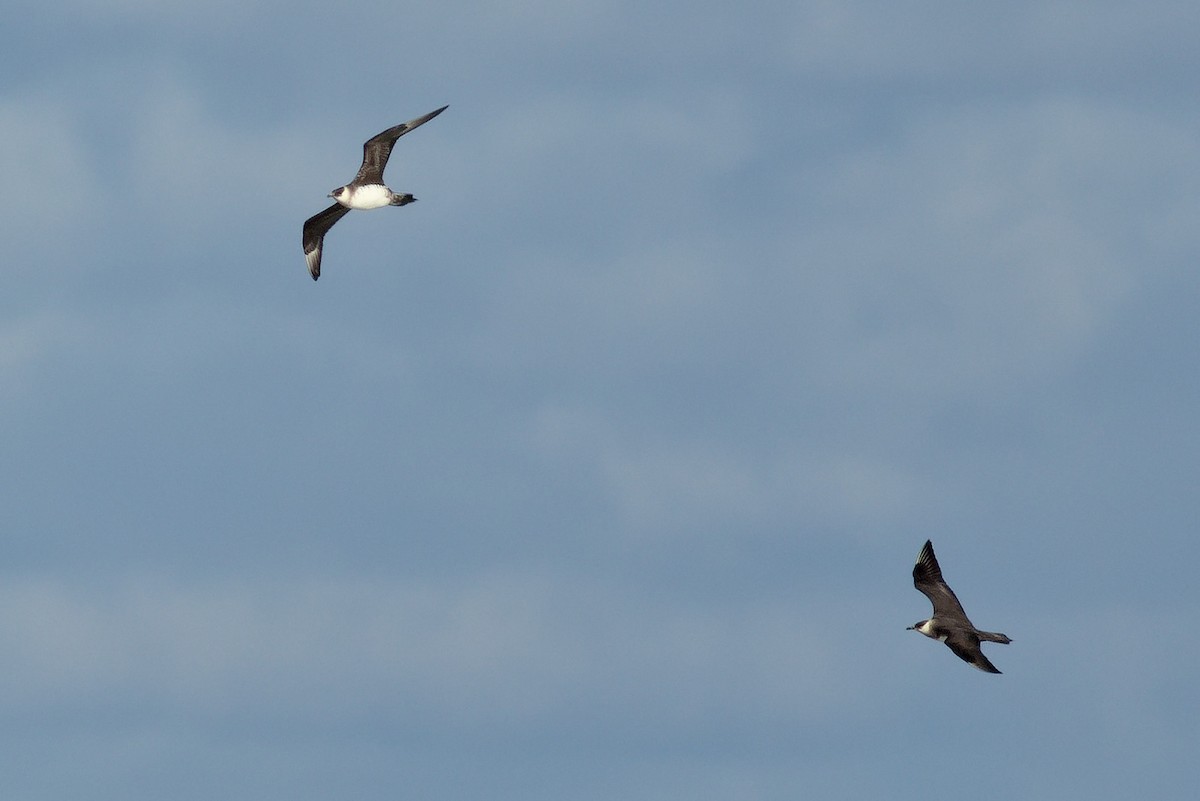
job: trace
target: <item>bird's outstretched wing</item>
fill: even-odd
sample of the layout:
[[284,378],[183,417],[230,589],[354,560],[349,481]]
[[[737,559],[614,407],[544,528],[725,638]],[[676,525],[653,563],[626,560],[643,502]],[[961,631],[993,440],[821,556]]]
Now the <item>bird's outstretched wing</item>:
[[927,540],[918,557],[913,569],[914,586],[930,599],[935,617],[958,618],[969,624],[969,620],[955,594],[944,580],[930,540]]
[[997,674],[1001,673],[982,652],[979,639],[966,633],[955,633],[946,639],[945,644],[960,658],[977,668],[985,672]]
[[334,204],[306,220],[303,226],[303,234],[302,239],[305,256],[310,273],[314,281],[319,278],[323,244],[323,239],[328,230],[351,209],[338,203]]
[[365,142],[363,162],[353,182],[358,185],[383,184],[383,173],[395,142],[399,137],[434,118],[449,107],[444,106],[425,115],[385,130]]

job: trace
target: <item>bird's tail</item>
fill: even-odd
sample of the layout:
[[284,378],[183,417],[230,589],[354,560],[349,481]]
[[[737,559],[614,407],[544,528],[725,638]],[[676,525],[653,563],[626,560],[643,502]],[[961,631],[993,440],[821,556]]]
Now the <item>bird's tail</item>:
[[978,631],[977,633],[980,640],[985,641],[995,642],[1003,644],[1007,644],[1012,641],[1006,634],[982,631]]
[[416,197],[409,193],[403,194],[394,194],[390,201],[390,205],[397,206],[402,206],[416,201]]

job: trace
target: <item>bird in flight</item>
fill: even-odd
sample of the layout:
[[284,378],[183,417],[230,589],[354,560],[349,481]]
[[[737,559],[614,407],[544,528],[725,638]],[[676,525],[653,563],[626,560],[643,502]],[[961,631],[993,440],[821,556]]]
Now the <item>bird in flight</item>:
[[967,616],[955,594],[943,579],[940,567],[934,553],[931,541],[927,540],[919,554],[913,570],[914,586],[928,597],[933,606],[933,616],[906,628],[943,642],[960,658],[983,671],[997,674],[1001,673],[982,652],[980,642],[985,641],[1007,644],[1012,640],[1004,634],[977,630]]
[[399,137],[441,114],[449,106],[444,106],[425,115],[385,130],[363,143],[363,163],[353,181],[332,191],[328,196],[336,199],[334,204],[305,221],[303,228],[303,247],[309,271],[314,281],[319,279],[324,236],[334,224],[352,209],[372,209],[390,205],[401,206],[417,201],[413,194],[392,192],[383,182],[383,173],[394,145]]

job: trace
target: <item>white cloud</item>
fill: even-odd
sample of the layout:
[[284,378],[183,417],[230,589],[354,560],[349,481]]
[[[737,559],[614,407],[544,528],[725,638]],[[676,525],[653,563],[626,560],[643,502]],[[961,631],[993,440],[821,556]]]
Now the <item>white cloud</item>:
[[[316,147],[303,129],[254,129],[220,120],[186,81],[168,73],[140,85],[126,159],[129,199],[145,212],[177,226],[190,225],[193,231],[231,228],[238,232],[238,221],[250,211],[251,218],[286,213],[308,189],[314,195],[310,205],[320,206],[323,194],[339,181],[329,177],[330,185],[317,192],[310,183],[306,168],[317,160],[338,155]],[[344,163],[356,165],[355,150],[342,154]]]
[[8,689],[9,705],[55,705],[135,693],[169,706],[201,706],[218,715],[250,707],[264,712],[289,708],[320,716],[335,708],[366,713],[378,708],[404,709],[455,724],[566,717],[615,705],[617,717],[638,718],[648,706],[672,722],[727,716],[778,717],[828,712],[846,689],[838,679],[839,641],[815,630],[800,607],[776,601],[748,601],[699,606],[676,603],[665,597],[629,596],[629,589],[588,578],[493,572],[478,575],[393,582],[360,579],[235,580],[182,584],[147,577],[111,587],[73,586],[41,578],[10,579],[0,591],[7,614],[0,626],[11,654],[0,680]]
[[823,372],[851,385],[885,387],[915,396],[946,397],[1000,392],[1025,378],[1056,369],[1083,353],[1145,276],[1172,266],[1154,262],[1193,239],[1190,231],[1175,230],[1168,241],[1148,242],[1143,233],[1178,215],[1178,204],[1194,205],[1158,179],[1176,167],[1192,173],[1200,166],[1200,152],[1170,121],[1104,105],[1068,100],[1022,106],[967,106],[948,113],[927,112],[911,120],[902,138],[850,154],[805,185],[827,195],[829,217],[813,221],[790,242],[797,261],[809,265],[796,281],[816,283],[827,305],[818,312],[823,322]]
[[160,2],[153,0],[67,0],[59,8],[73,20],[85,20],[94,24],[120,23],[135,26],[168,24],[174,26],[185,26],[192,32],[211,29],[230,30],[246,23],[248,17],[258,9],[269,8],[273,3],[253,2],[240,2],[236,0],[211,0],[202,6],[175,0]]
[[55,311],[29,313],[0,323],[0,395],[8,399],[23,398],[37,386],[39,365],[63,349],[76,346],[91,338],[92,332],[87,324]]
[[590,479],[620,516],[622,531],[639,542],[647,537],[686,540],[696,537],[698,530],[735,525],[742,539],[757,531],[773,536],[772,524],[790,520],[807,520],[808,525],[853,530],[895,519],[936,502],[940,491],[910,465],[894,463],[889,457],[866,448],[827,447],[780,440],[771,455],[737,446],[736,441],[709,436],[703,430],[684,435],[645,436],[605,416],[603,412],[562,405],[548,405],[540,411],[531,429],[531,440],[548,462],[568,464]]
[[5,249],[5,275],[9,286],[38,278],[44,274],[61,275],[84,269],[104,258],[93,237],[86,248],[80,245],[94,231],[104,199],[99,190],[84,143],[86,132],[78,116],[63,104],[47,99],[17,97],[0,101],[0,140],[5,143],[0,152],[0,174],[5,175],[5,191],[0,194],[0,214],[6,222]]

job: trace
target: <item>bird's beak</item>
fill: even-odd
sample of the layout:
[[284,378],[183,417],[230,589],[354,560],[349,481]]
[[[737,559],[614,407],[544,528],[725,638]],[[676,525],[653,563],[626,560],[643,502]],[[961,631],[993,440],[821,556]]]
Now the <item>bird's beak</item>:
[[915,627],[913,626],[909,626],[904,630],[915,630]]

